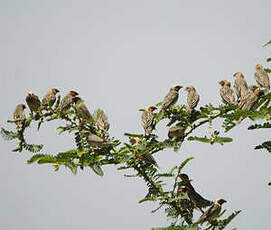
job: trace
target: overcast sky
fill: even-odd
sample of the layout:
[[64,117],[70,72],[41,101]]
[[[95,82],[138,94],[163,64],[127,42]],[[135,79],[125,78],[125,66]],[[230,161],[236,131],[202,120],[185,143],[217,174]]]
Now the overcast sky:
[[[271,2],[267,0],[261,1],[228,1],[139,0],[135,1],[125,0],[54,0],[41,1],[33,0],[0,0],[0,74],[1,78],[0,91],[2,106],[0,117],[0,125],[9,128],[16,128],[4,122],[11,118],[16,104],[23,103],[27,91],[31,90],[39,96],[43,96],[49,88],[55,87],[61,90],[62,95],[72,89],[78,91],[92,112],[95,108],[103,108],[108,115],[111,123],[111,135],[126,141],[123,132],[142,132],[139,109],[160,102],[173,84],[194,85],[201,96],[200,106],[212,102],[215,106],[220,103],[218,81],[224,79],[233,80],[232,73],[239,71],[243,72],[249,83],[254,83],[253,75],[255,64],[260,63],[266,66],[265,59],[271,55],[271,49],[261,46],[271,38],[270,24],[271,20]],[[31,152],[16,153],[10,152],[16,145],[12,142],[5,142],[1,137],[0,198],[0,228],[9,230],[50,229],[62,229],[69,230],[81,228],[109,230],[116,229],[149,229],[154,226],[169,226],[162,210],[154,214],[149,212],[157,206],[149,203],[141,204],[136,203],[146,194],[146,186],[141,180],[123,177],[123,172],[116,171],[116,167],[106,167],[103,179],[97,176],[89,170],[80,171],[76,177],[63,167],[59,172],[54,172],[52,166],[27,165],[25,161],[31,157]],[[266,185],[271,179],[270,165],[271,157],[267,152],[253,150],[254,146],[270,138],[270,131],[246,131],[250,122],[246,120],[229,134],[235,141],[222,147],[190,142],[185,144],[179,152],[165,151],[158,153],[155,157],[162,170],[168,169],[190,156],[196,157],[186,168],[186,172],[192,177],[194,186],[205,196],[210,199],[223,198],[229,202],[224,205],[228,214],[237,209],[244,210],[232,223],[228,229],[271,229],[271,223],[271,188]],[[73,146],[71,136],[56,136],[55,124],[44,125],[38,134],[33,126],[27,133],[28,142],[45,143],[44,153],[52,154],[58,151],[67,150]],[[163,136],[167,133],[162,123],[156,131]],[[181,90],[179,103],[184,103],[186,94]]]

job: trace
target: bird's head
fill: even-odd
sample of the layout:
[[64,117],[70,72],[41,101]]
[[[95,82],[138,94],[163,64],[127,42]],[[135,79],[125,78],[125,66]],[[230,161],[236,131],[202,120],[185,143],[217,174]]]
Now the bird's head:
[[152,112],[156,110],[158,108],[154,106],[149,106],[149,108],[148,106],[146,110],[150,112]]
[[80,95],[75,91],[69,91],[68,94],[72,96],[75,96]]
[[28,91],[27,94],[27,96],[31,96],[30,97],[34,96],[34,93],[32,91]]
[[174,86],[170,88],[173,90],[178,91],[182,88],[184,87],[180,85],[174,85]]
[[216,199],[214,203],[216,204],[223,205],[221,204],[228,202],[226,200],[222,199],[217,199],[217,201]]
[[241,72],[237,72],[233,74],[233,77],[237,78],[241,77],[244,78],[243,74]]
[[189,178],[187,174],[181,173],[183,174],[179,174],[179,177],[184,181],[189,181]]
[[218,82],[221,86],[224,86],[225,85],[225,81],[227,80],[222,80]]
[[55,88],[51,88],[50,91],[54,94],[58,94],[56,93],[61,92],[59,90]]
[[141,141],[141,139],[137,137],[131,137],[130,139],[129,137],[129,142],[133,145],[138,145]]
[[256,64],[255,68],[256,70],[260,70],[264,68],[263,67],[261,64]]
[[74,103],[76,103],[82,101],[82,99],[80,97],[74,96],[72,99]]
[[195,88],[193,86],[189,86],[185,88],[185,91],[189,92],[194,91],[195,91]]
[[88,137],[90,134],[90,132],[86,130],[85,129],[82,133],[82,134],[84,137]]
[[24,104],[19,104],[18,106],[24,110],[26,107]]

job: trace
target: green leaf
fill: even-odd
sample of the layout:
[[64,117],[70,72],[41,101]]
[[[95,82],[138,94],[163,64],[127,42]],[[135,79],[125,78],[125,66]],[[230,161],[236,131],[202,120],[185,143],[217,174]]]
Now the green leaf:
[[124,135],[130,137],[135,137],[142,138],[145,136],[141,134],[136,134],[124,133]]
[[194,159],[194,157],[190,157],[188,158],[182,162],[180,166],[179,165],[179,170],[180,170],[185,167],[188,162]]
[[99,165],[95,164],[91,166],[90,166],[97,175],[102,176],[104,175],[104,173],[102,169]]
[[191,137],[191,136],[187,138],[187,140],[192,141],[197,141],[205,143],[211,143],[211,140],[206,137],[195,137],[197,136]]
[[271,40],[269,41],[262,46],[265,47],[271,44]]
[[29,164],[31,164],[41,159],[45,156],[49,156],[48,155],[42,154],[37,154],[33,156],[26,162]]
[[264,71],[268,73],[271,73],[271,69],[267,68],[265,68]]
[[271,62],[271,58],[269,58],[265,61],[270,62]]
[[3,139],[7,141],[12,140],[18,138],[18,137],[17,133],[13,132],[14,131],[9,131],[3,128],[1,128],[1,132],[0,130],[1,135],[3,138]]

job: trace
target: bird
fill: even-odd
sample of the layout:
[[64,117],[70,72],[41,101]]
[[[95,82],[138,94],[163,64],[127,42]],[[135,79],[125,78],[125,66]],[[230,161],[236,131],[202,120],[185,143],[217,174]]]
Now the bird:
[[17,127],[17,129],[18,129],[22,128],[24,123],[25,115],[24,111],[26,107],[24,104],[18,104],[15,109],[15,110],[13,114],[13,118],[15,121],[18,120],[16,123]]
[[266,70],[264,70],[262,65],[261,64],[257,64],[255,68],[256,70],[256,71],[254,75],[256,81],[259,86],[264,88],[268,90],[270,90],[270,80],[267,72],[264,71]]
[[41,102],[41,110],[46,109],[48,106],[51,107],[53,106],[56,100],[56,95],[59,91],[59,90],[55,88],[51,88],[46,94],[43,98]]
[[168,133],[168,137],[171,139],[175,139],[179,140],[183,138],[185,130],[185,128],[181,126],[172,126],[171,128],[170,126]]
[[75,97],[74,99],[76,112],[78,113],[78,117],[82,119],[80,120],[84,123],[88,121],[92,118],[91,114],[88,109],[86,105],[85,105],[83,100],[79,97]]
[[186,89],[184,90],[188,92],[187,97],[187,104],[186,109],[188,113],[191,113],[198,104],[200,99],[200,97],[196,90],[193,86],[189,86],[185,88]]
[[189,187],[188,195],[191,201],[197,209],[203,212],[202,209],[203,208],[207,207],[213,204],[213,202],[208,200],[204,198],[199,194],[196,192],[194,188],[190,182],[189,176],[185,174],[181,174],[178,176],[182,179],[181,184],[183,184],[185,186]]
[[154,122],[154,118],[153,111],[157,109],[155,106],[148,106],[143,112],[141,116],[141,124],[145,131],[146,136],[151,134],[153,130],[155,125]]
[[243,74],[240,72],[236,72],[233,76],[235,77],[234,88],[237,98],[238,102],[239,101],[244,97],[247,92],[248,88],[248,86]]
[[181,195],[180,202],[179,200],[179,204],[178,206],[182,209],[187,210],[191,216],[193,216],[193,212],[194,206],[192,202],[191,202],[189,197],[188,195],[190,188],[187,186],[179,185],[177,189],[177,194],[180,195]]
[[109,121],[108,123],[108,118],[102,109],[98,109],[97,112],[97,118],[96,123],[97,127],[101,130],[103,135],[106,137],[109,135],[108,133],[110,126]]
[[30,90],[27,94],[26,99],[25,99],[28,106],[31,112],[31,115],[33,115],[33,111],[34,112],[38,113],[40,109],[41,103],[38,97],[39,96],[37,96],[31,91]]
[[101,148],[102,147],[106,147],[114,144],[113,142],[106,140],[105,140],[102,138],[88,131],[84,130],[82,133],[83,136],[87,138],[86,139],[88,143],[91,147],[97,147]]
[[226,104],[232,105],[236,105],[238,104],[235,98],[234,91],[231,87],[231,83],[227,80],[222,80],[218,83],[221,85],[220,91],[220,95],[222,99],[222,101]]
[[201,224],[207,221],[211,221],[215,219],[220,213],[222,208],[222,204],[228,201],[224,200],[225,199],[218,199],[216,200],[215,201],[211,207],[202,214],[197,222],[197,223],[201,223]]
[[[154,165],[158,167],[158,165],[156,161],[152,155],[152,154],[148,152],[146,153],[145,153],[141,155],[139,155],[139,159],[142,160],[143,160],[147,163],[153,164]],[[130,136],[129,141],[133,147],[135,147],[142,144],[142,140],[138,137],[131,137]]]
[[[238,106],[238,109],[243,110],[253,110],[256,105],[258,102],[260,98],[264,93],[263,90],[262,90],[258,88],[254,92],[250,90],[249,91],[245,97],[241,100]],[[240,123],[244,118],[242,117],[240,117],[237,122]]]
[[176,103],[178,99],[179,95],[179,91],[182,87],[183,86],[177,85],[171,87],[169,92],[167,94],[163,100],[163,101],[160,108],[162,110],[168,109],[168,108]]
[[61,101],[57,110],[59,115],[63,115],[63,112],[68,110],[71,106],[75,99],[75,98],[78,94],[77,92],[73,91],[69,91],[64,97]]

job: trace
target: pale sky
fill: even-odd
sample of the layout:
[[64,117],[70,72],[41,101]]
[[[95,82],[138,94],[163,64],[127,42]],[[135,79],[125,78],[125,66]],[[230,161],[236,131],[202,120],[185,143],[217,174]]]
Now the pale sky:
[[[24,102],[26,92],[30,90],[42,97],[49,88],[55,87],[61,90],[62,95],[72,89],[78,91],[92,112],[98,108],[103,108],[108,115],[111,123],[111,135],[122,140],[127,140],[122,134],[126,132],[143,133],[138,109],[160,102],[173,84],[194,85],[201,95],[200,106],[211,102],[216,105],[220,104],[218,80],[225,79],[233,81],[232,74],[238,71],[243,72],[249,83],[254,83],[253,73],[255,64],[260,63],[266,66],[265,59],[271,56],[271,48],[262,48],[263,44],[271,39],[270,23],[271,19],[271,2],[267,0],[257,1],[228,1],[138,0],[103,0],[59,0],[55,1],[13,0],[0,0],[0,66],[2,107],[0,117],[0,125],[6,128],[16,128],[4,122],[11,118],[16,104]],[[54,172],[51,165],[27,165],[25,161],[31,157],[31,152],[13,153],[15,142],[5,142],[1,137],[0,174],[0,205],[0,229],[17,230],[33,230],[62,229],[71,230],[80,228],[110,230],[114,229],[135,230],[169,225],[162,210],[154,214],[149,213],[158,206],[149,203],[141,204],[136,203],[145,195],[147,189],[142,180],[123,177],[124,172],[117,171],[115,166],[105,167],[105,176],[101,178],[89,170],[79,171],[75,177],[68,169],[63,168],[58,172]],[[168,150],[159,153],[155,156],[161,169],[165,171],[190,156],[196,157],[186,168],[186,172],[191,176],[196,189],[208,199],[224,198],[228,201],[225,206],[228,215],[234,210],[244,210],[228,228],[269,230],[271,226],[271,201],[270,188],[266,184],[271,181],[270,164],[270,154],[264,151],[253,151],[254,146],[270,138],[270,131],[247,131],[250,121],[246,120],[226,136],[234,137],[234,142],[223,147],[191,142],[185,143],[178,153]],[[30,143],[45,144],[44,153],[51,154],[71,148],[73,144],[71,136],[56,136],[56,123],[42,126],[40,132],[36,132],[36,127],[32,126],[26,136]],[[166,136],[166,129],[162,123],[157,130],[158,135]],[[179,103],[184,103],[186,94],[181,89]],[[206,128],[200,134],[207,134]]]

